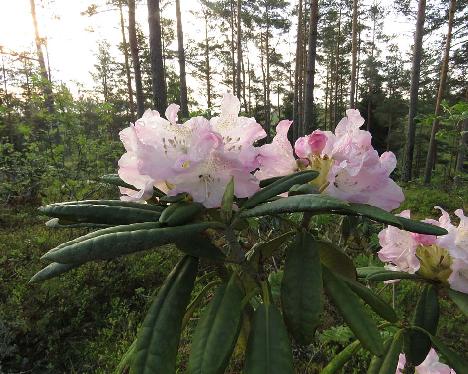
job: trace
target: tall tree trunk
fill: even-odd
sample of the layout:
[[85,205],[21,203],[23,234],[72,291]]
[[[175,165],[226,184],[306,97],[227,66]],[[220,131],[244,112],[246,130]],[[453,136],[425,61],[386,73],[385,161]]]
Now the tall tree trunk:
[[334,101],[333,120],[332,125],[334,129],[337,125],[338,111],[338,91],[339,77],[340,55],[340,51],[341,29],[341,20],[342,12],[341,7],[339,11],[338,26],[337,24],[338,30],[338,34],[336,42],[335,71],[334,94]]
[[135,80],[135,84],[137,109],[137,115],[140,119],[144,112],[144,95],[143,90],[141,68],[139,55],[139,51],[136,33],[135,6],[135,0],[128,0],[129,21],[129,25],[128,29],[129,33],[129,41],[132,58],[133,67]]
[[244,104],[244,109],[248,114],[248,110],[246,98],[246,83],[245,85],[246,77],[246,73],[243,58],[241,60],[242,78],[242,100]]
[[233,94],[236,94],[236,70],[235,51],[234,32],[235,28],[234,21],[235,9],[234,4],[234,0],[230,0],[230,21],[231,37],[230,41],[231,53],[232,78],[232,88]]
[[465,119],[461,127],[461,133],[459,143],[457,159],[456,164],[456,169],[459,173],[464,171],[464,162],[466,158],[467,153],[468,141],[468,119]]
[[390,151],[390,141],[391,137],[392,123],[392,114],[389,114],[389,123],[386,142],[386,151]]
[[449,12],[448,27],[445,49],[441,69],[439,86],[436,103],[435,112],[435,118],[432,125],[431,135],[427,155],[425,167],[424,182],[426,184],[430,183],[435,159],[436,141],[436,136],[439,126],[439,118],[441,111],[441,103],[445,92],[446,86],[448,67],[449,62],[453,23],[456,4],[456,0],[450,0]]
[[403,173],[402,177],[403,181],[409,181],[412,177],[412,169],[416,130],[415,117],[417,112],[418,96],[420,76],[420,68],[422,53],[422,41],[424,30],[425,14],[426,0],[419,0],[415,34],[414,35],[413,57],[411,79],[410,98],[408,120],[408,124],[406,138],[405,157]]
[[271,120],[271,113],[270,90],[270,85],[271,81],[270,74],[270,59],[269,46],[270,30],[269,9],[267,4],[266,9],[266,30],[265,47],[266,53],[265,57],[266,61],[266,101],[265,106],[266,104],[265,111],[265,130],[267,134],[266,141],[269,142],[271,136],[270,132]]
[[42,40],[40,36],[36,13],[35,0],[30,0],[31,13],[35,34],[35,43],[37,52],[37,56],[40,67],[40,74],[43,80],[42,89],[45,101],[45,105],[49,113],[52,114],[54,113],[54,100],[51,85],[47,71],[42,48]]
[[355,108],[355,103],[356,79],[357,55],[357,42],[358,44],[357,37],[358,22],[357,16],[358,4],[358,0],[353,0],[352,28],[352,51],[351,55],[352,59],[351,75],[350,92],[349,105],[351,109]]
[[164,68],[163,64],[162,45],[161,23],[160,18],[160,5],[159,0],[147,0],[148,8],[148,15],[150,47],[151,62],[152,84],[153,99],[154,107],[161,113],[167,108],[167,94],[166,90]]
[[[368,87],[368,91],[367,114],[367,131],[371,132],[372,112],[373,90],[373,83],[371,75],[369,78]],[[371,63],[374,64],[375,41],[376,15],[377,17],[376,13],[373,13],[373,25],[372,32],[371,55]]]
[[205,75],[207,94],[207,102],[208,110],[211,110],[212,103],[211,102],[211,80],[210,59],[209,48],[208,27],[208,14],[205,14],[205,69]]
[[236,84],[236,94],[240,101],[241,98],[241,86],[242,52],[242,27],[241,22],[242,24],[241,16],[242,0],[237,0],[237,62],[236,71],[237,75]]
[[327,130],[327,124],[328,114],[327,116],[328,110],[328,106],[329,86],[329,78],[330,74],[329,70],[330,68],[330,64],[329,60],[327,61],[326,74],[325,94],[325,98],[324,117],[324,129]]
[[298,137],[299,130],[300,126],[299,119],[299,97],[300,93],[299,88],[299,81],[301,62],[300,64],[300,59],[302,39],[302,20],[303,16],[302,7],[302,0],[298,0],[298,10],[296,46],[295,66],[294,81],[293,111],[293,131],[290,135],[290,140],[295,141]]
[[316,50],[317,44],[317,34],[318,12],[318,0],[310,0],[310,12],[309,33],[308,46],[307,67],[306,88],[305,92],[304,125],[304,133],[309,133],[314,129],[315,125],[314,95],[315,75]]
[[131,76],[129,60],[128,47],[125,30],[125,25],[122,7],[122,3],[119,3],[120,23],[121,28],[122,42],[124,54],[124,63],[127,82],[127,87],[129,103],[129,112],[132,120],[134,120],[134,114],[135,116],[134,109],[133,92]]
[[361,59],[360,61],[361,53],[361,29],[359,29],[358,36],[358,42],[357,61],[357,68],[355,78],[355,94],[354,101],[355,107],[358,100],[359,83],[360,69],[360,65]]
[[177,29],[178,51],[178,55],[180,74],[180,96],[181,114],[184,119],[189,117],[188,105],[187,90],[186,78],[185,63],[185,56],[182,25],[181,17],[180,4],[180,0],[176,0],[176,11]]

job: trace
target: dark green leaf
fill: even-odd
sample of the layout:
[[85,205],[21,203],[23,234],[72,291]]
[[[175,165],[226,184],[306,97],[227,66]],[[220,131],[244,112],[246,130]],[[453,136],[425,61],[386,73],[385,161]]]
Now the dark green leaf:
[[106,183],[117,186],[128,188],[137,191],[139,189],[123,181],[118,175],[119,174],[108,174],[106,175],[101,176],[101,180]]
[[79,266],[79,264],[64,264],[55,262],[50,264],[41,270],[37,273],[30,279],[29,283],[39,282],[50,279],[57,276],[69,271]]
[[222,199],[221,208],[220,213],[223,220],[223,222],[227,223],[231,222],[234,197],[234,180],[232,176],[231,179],[227,185]]
[[340,352],[322,369],[321,374],[332,374],[336,373],[343,368],[343,367],[360,348],[360,343],[358,339],[350,344],[346,347]]
[[403,229],[412,232],[424,234],[440,236],[447,235],[448,233],[446,229],[433,225],[419,221],[409,219],[402,217],[397,217]]
[[335,273],[347,278],[354,280],[356,279],[356,269],[352,260],[343,252],[331,243],[323,241],[317,241],[317,245],[319,250],[320,258],[321,261],[327,268]]
[[402,352],[404,338],[403,334],[404,330],[399,330],[394,336],[391,345],[386,353],[379,371],[379,374],[395,374],[397,367],[400,353]]
[[451,299],[468,318],[468,295],[464,293],[449,289],[448,294]]

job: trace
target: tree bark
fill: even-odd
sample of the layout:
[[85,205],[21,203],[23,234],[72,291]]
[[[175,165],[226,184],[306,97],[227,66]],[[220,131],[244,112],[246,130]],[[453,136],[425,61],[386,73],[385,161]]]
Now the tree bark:
[[358,25],[357,18],[358,0],[353,0],[352,28],[352,51],[351,55],[352,59],[351,73],[350,92],[349,104],[350,108],[355,109],[355,97],[356,85],[357,51],[357,31]]
[[237,0],[237,62],[236,71],[237,75],[236,84],[236,94],[240,101],[242,96],[241,86],[242,88],[241,81],[242,58],[242,27],[241,22],[242,0]]
[[176,0],[176,11],[177,29],[178,51],[178,57],[180,73],[180,98],[181,116],[184,118],[189,118],[188,104],[187,89],[186,79],[185,62],[185,55],[182,26],[180,6],[180,0]]
[[50,81],[45,63],[44,56],[42,48],[42,40],[40,36],[36,13],[35,0],[30,0],[30,5],[32,18],[35,34],[35,43],[37,52],[37,56],[40,67],[40,74],[43,80],[42,89],[45,101],[45,105],[49,114],[53,114],[55,112],[53,95]]
[[304,104],[304,133],[310,133],[315,127],[314,93],[315,75],[316,52],[317,42],[318,5],[318,0],[310,0],[310,12],[309,33],[308,46],[307,67],[306,86]]
[[298,131],[300,127],[299,118],[299,97],[300,93],[299,88],[299,79],[301,63],[300,62],[301,47],[302,41],[302,0],[299,0],[298,5],[298,17],[297,21],[298,23],[297,27],[296,50],[295,63],[294,86],[293,109],[293,130],[291,134],[289,134],[293,136],[289,139],[294,142],[298,137]]
[[456,165],[456,169],[459,173],[464,171],[464,162],[466,158],[467,151],[466,150],[468,146],[468,119],[465,119],[462,125],[460,138],[457,158]]
[[135,85],[137,109],[137,114],[138,118],[141,118],[144,112],[144,98],[142,82],[141,66],[140,64],[139,51],[136,33],[135,6],[135,0],[128,0],[129,24],[128,30],[129,34],[129,41],[132,58],[133,67],[135,80]]
[[265,45],[266,57],[265,55],[266,61],[266,92],[265,115],[265,130],[267,134],[266,141],[269,142],[271,137],[270,131],[271,121],[271,113],[270,90],[270,85],[271,81],[270,76],[270,63],[269,44],[270,30],[269,9],[267,3],[266,8],[266,32]]
[[161,113],[167,108],[167,94],[166,90],[164,68],[163,63],[161,25],[160,16],[160,5],[159,0],[147,0],[148,8],[149,40],[151,60],[152,90],[154,107]]
[[339,14],[338,23],[337,28],[338,26],[338,34],[336,42],[335,70],[334,93],[334,104],[333,117],[333,121],[331,125],[335,128],[337,124],[338,112],[338,92],[339,76],[340,54],[341,24],[342,11],[340,7]]
[[207,94],[207,102],[208,110],[210,110],[212,105],[211,100],[211,81],[210,60],[209,49],[208,28],[208,15],[209,14],[205,13],[205,75]]
[[129,102],[129,108],[130,108],[129,112],[132,120],[134,120],[134,114],[135,116],[134,109],[133,92],[131,75],[130,68],[129,60],[128,47],[125,31],[125,25],[123,13],[122,9],[122,5],[123,4],[119,3],[120,23],[121,28],[122,42],[124,54],[124,62],[125,70],[127,81],[127,87]]
[[235,55],[234,28],[235,30],[234,23],[234,0],[230,0],[230,21],[231,37],[230,41],[231,53],[232,77],[232,89],[234,96],[236,93],[236,66]]
[[415,34],[414,35],[413,57],[411,79],[410,98],[408,120],[408,124],[406,136],[405,158],[402,178],[404,182],[412,179],[412,169],[416,130],[415,117],[417,112],[418,96],[420,76],[420,66],[422,54],[422,41],[424,30],[426,0],[419,0]]
[[449,10],[448,29],[446,39],[445,49],[441,69],[439,86],[436,103],[435,112],[435,118],[432,125],[431,135],[426,159],[424,179],[424,183],[426,184],[430,183],[434,164],[436,145],[436,137],[439,127],[439,118],[441,111],[441,104],[446,87],[447,76],[452,34],[452,30],[455,10],[456,6],[456,0],[450,0]]

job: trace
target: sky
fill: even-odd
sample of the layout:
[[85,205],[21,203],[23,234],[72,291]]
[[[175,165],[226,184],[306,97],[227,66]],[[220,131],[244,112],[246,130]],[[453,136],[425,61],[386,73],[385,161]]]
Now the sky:
[[[41,36],[47,38],[48,44],[50,64],[52,68],[52,80],[66,83],[74,94],[80,93],[78,81],[86,89],[91,89],[94,83],[90,73],[93,69],[98,41],[105,39],[115,46],[120,42],[119,16],[116,10],[101,12],[91,17],[80,15],[93,3],[105,4],[105,0],[36,0],[36,8]],[[2,12],[0,14],[0,46],[7,51],[34,51],[34,32],[31,20],[29,0],[0,0]],[[384,31],[389,34],[393,33],[404,54],[411,48],[413,28],[412,23],[401,17],[390,14],[384,19]],[[200,6],[197,0],[182,0],[181,4],[185,41],[192,40],[198,41],[203,35],[203,24],[194,15]],[[285,38],[287,42],[278,47],[288,61],[292,60],[295,47],[295,26],[293,25],[289,34]],[[146,2],[137,2],[137,21],[147,34],[147,9]],[[191,77],[189,67],[188,84],[192,89],[197,101],[204,102],[202,90],[198,81]],[[175,14],[175,7],[171,5],[164,10],[164,17],[170,17]],[[390,9],[393,1],[381,0],[382,5]],[[259,57],[254,54],[253,59]]]

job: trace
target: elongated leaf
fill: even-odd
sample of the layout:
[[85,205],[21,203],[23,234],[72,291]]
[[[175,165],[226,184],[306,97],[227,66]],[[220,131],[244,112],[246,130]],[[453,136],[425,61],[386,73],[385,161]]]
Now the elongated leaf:
[[132,231],[124,231],[101,235],[82,241],[64,246],[46,254],[42,258],[63,263],[83,263],[89,261],[103,259],[109,259],[166,244],[175,242],[181,238],[190,237],[196,234],[200,233],[209,228],[219,227],[219,224],[211,222],[207,222],[175,227],[170,227],[147,229]]
[[48,221],[44,224],[49,228],[58,228],[56,229],[65,228],[80,228],[99,229],[111,227],[115,226],[110,224],[90,223],[66,223],[67,221],[63,222],[58,218],[53,218]]
[[257,263],[260,257],[265,258],[272,256],[273,252],[279,249],[282,245],[288,241],[295,232],[296,231],[289,231],[274,238],[268,241],[260,243],[254,246],[247,254],[248,260],[252,263]]
[[135,339],[122,357],[119,363],[114,371],[114,374],[124,374],[128,369],[131,365],[131,361],[133,358],[136,347],[137,339]]
[[107,174],[102,176],[101,177],[100,179],[104,182],[112,185],[119,186],[131,189],[137,191],[139,189],[123,181],[118,175],[119,174]]
[[321,374],[333,374],[338,372],[351,358],[360,348],[360,343],[358,339],[350,344],[346,347],[340,352],[322,369]]
[[383,361],[390,348],[391,344],[393,341],[393,337],[389,338],[387,338],[384,342],[384,353],[382,356],[378,356],[374,355],[371,360],[367,371],[367,374],[379,374]]
[[178,238],[175,242],[179,250],[183,251],[187,254],[197,257],[208,258],[213,260],[222,261],[226,259],[225,254],[209,240],[210,239],[202,235],[196,233],[188,237],[182,238]]
[[316,213],[320,213],[333,212],[337,210],[346,208],[349,204],[345,202],[329,196],[320,194],[314,195],[297,195],[279,199],[271,202],[256,206],[253,208],[246,210],[241,213],[241,217],[252,217],[285,213],[304,212],[306,211]]
[[400,222],[403,229],[412,232],[424,234],[440,236],[447,235],[448,233],[446,229],[433,225],[419,221],[409,219],[402,217],[396,217]]
[[285,177],[286,176],[276,176],[278,177],[273,177],[261,180],[259,184],[260,188],[263,188]]
[[139,331],[134,356],[132,361],[131,372],[135,374],[170,374],[176,372],[176,365],[177,351],[180,337],[182,320],[194,285],[198,267],[198,260],[190,256],[185,256],[169,275],[155,298]]
[[383,345],[376,325],[372,318],[368,315],[356,296],[347,285],[345,281],[340,279],[334,275],[327,269],[323,266],[323,275],[324,285],[328,295],[343,317],[347,324],[356,336],[361,342],[362,346],[374,354],[380,356],[383,352]]
[[[433,285],[425,285],[423,288],[417,303],[413,316],[412,325],[422,328],[432,334],[436,334],[439,317],[439,305],[437,291]],[[405,346],[406,359],[415,366],[419,365],[423,362],[430,350],[431,346],[431,339],[425,334],[415,330],[411,330],[408,334],[407,344]]]
[[365,204],[350,203],[350,206],[346,208],[346,211],[351,214],[355,214],[369,218],[375,221],[384,223],[395,226],[401,226],[401,223],[396,216],[380,208],[373,206]]
[[283,314],[285,321],[289,331],[297,342],[304,345],[310,344],[313,340],[323,309],[323,304],[322,295],[323,289],[321,268],[318,244],[309,233],[303,231],[296,234],[295,240],[288,248],[286,252],[286,258],[283,277],[281,285],[281,295]]
[[29,283],[39,282],[50,279],[57,276],[69,271],[79,266],[79,264],[64,264],[55,262],[50,264],[41,270],[37,273],[30,279]]
[[393,337],[391,345],[386,353],[379,371],[379,374],[395,374],[397,367],[400,353],[402,352],[404,336],[403,335],[404,330],[399,330]]
[[404,272],[397,271],[385,270],[386,271],[377,272],[370,275],[365,278],[369,281],[383,281],[399,279],[410,279],[417,280],[422,279],[417,275]]
[[234,197],[234,180],[232,176],[231,179],[229,183],[227,184],[222,200],[220,213],[222,218],[225,223],[229,223],[231,221]]
[[468,295],[464,293],[449,289],[448,294],[451,299],[468,318]]
[[362,267],[356,268],[358,278],[366,278],[369,276],[379,273],[383,272],[387,272],[389,271],[382,266],[369,266],[367,267]]
[[251,208],[268,200],[269,199],[286,192],[293,186],[296,184],[303,184],[309,182],[317,177],[319,174],[318,172],[311,170],[306,170],[289,175],[279,179],[280,180],[275,181],[257,192],[252,196],[243,204],[242,209]]
[[253,322],[247,345],[245,365],[244,370],[245,374],[294,374],[292,353],[288,335],[280,313],[273,304],[261,304],[254,312]]
[[54,204],[39,208],[42,213],[51,217],[55,217],[72,222],[100,223],[107,224],[126,224],[148,222],[157,222],[160,216],[160,212],[156,211],[131,207],[99,205],[59,205]]
[[81,200],[79,201],[72,201],[50,204],[53,205],[101,205],[114,206],[127,207],[141,209],[156,211],[161,213],[166,207],[162,205],[149,204],[145,203],[134,202],[118,200]]
[[298,184],[291,187],[288,192],[288,196],[300,195],[307,194],[317,194],[320,192],[319,191],[316,187],[311,185],[312,184]]
[[182,330],[185,328],[196,309],[200,307],[203,303],[204,298],[209,291],[215,286],[219,284],[221,282],[218,280],[214,280],[205,285],[202,289],[195,297],[190,303],[187,308],[182,322]]
[[320,257],[321,262],[330,270],[335,273],[347,278],[354,280],[356,279],[356,269],[352,260],[343,252],[338,248],[329,242],[321,241],[317,241],[316,244],[318,246]]
[[393,308],[387,303],[378,295],[368,288],[356,281],[351,280],[343,278],[351,289],[354,292],[380,316],[390,322],[394,323],[398,321],[398,318]]
[[190,202],[180,201],[172,204],[163,211],[159,219],[159,223],[165,224],[169,226],[179,226],[187,223],[194,220],[201,212],[205,209],[202,204],[194,202]]
[[244,293],[237,283],[236,277],[234,274],[228,284],[221,285],[216,292],[214,297],[203,314],[194,333],[191,352],[188,365],[188,373],[193,374],[220,374],[224,373],[235,346],[240,329],[242,318],[242,302]]

